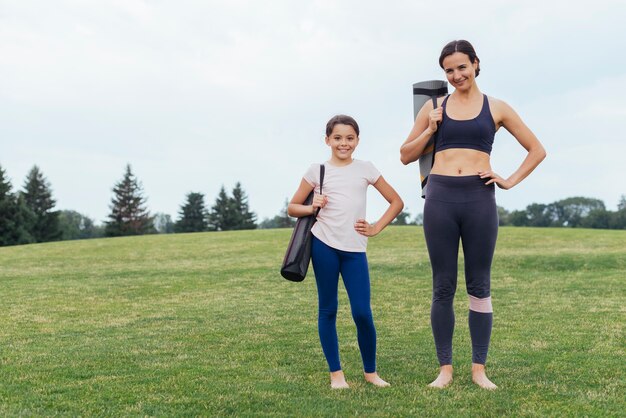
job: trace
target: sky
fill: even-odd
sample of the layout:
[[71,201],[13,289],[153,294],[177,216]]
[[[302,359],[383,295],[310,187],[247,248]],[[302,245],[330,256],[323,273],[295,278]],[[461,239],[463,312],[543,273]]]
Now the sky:
[[[445,77],[437,62],[442,46],[454,39],[468,39],[474,46],[481,61],[480,91],[509,103],[545,146],[548,157],[527,179],[509,191],[497,190],[497,203],[509,210],[522,209],[531,203],[549,203],[575,195],[602,199],[609,210],[615,210],[621,195],[626,194],[626,53],[626,4],[623,0],[483,1],[272,1],[59,0],[55,1],[0,0],[0,163],[17,191],[22,188],[27,172],[36,164],[50,183],[58,209],[73,209],[100,222],[107,219],[114,184],[120,180],[128,163],[143,186],[150,212],[170,214],[175,220],[188,192],[202,192],[210,208],[223,185],[228,192],[240,181],[259,220],[278,214],[310,165],[328,160],[331,152],[323,142],[326,121],[337,113],[351,114],[362,130],[355,158],[372,161],[401,196],[412,216],[423,211],[417,163],[403,166],[398,153],[413,124],[412,83]],[[503,128],[496,135],[491,161],[494,170],[505,178],[517,169],[526,152]],[[371,187],[368,193],[368,221],[374,222],[386,209],[386,201]]]

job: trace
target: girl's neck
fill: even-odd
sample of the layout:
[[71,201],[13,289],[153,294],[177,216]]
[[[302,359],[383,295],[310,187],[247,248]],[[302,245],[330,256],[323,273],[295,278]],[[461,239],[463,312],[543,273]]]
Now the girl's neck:
[[343,160],[341,159],[335,158],[333,155],[329,161],[329,162],[332,166],[341,167],[350,165],[354,160],[353,158]]

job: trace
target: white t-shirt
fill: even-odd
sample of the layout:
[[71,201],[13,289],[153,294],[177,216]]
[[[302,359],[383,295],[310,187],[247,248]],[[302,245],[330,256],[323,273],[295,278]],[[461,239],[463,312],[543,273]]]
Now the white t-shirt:
[[[340,167],[334,166],[327,162],[325,164],[325,173],[322,191],[328,198],[328,204],[318,213],[317,220],[312,229],[313,235],[329,246],[339,250],[353,252],[365,252],[368,238],[356,232],[354,225],[358,219],[366,219],[366,194],[368,185],[375,183],[381,175],[371,162],[354,159],[349,165]],[[313,164],[304,175],[304,180],[315,188],[315,192],[319,193],[320,164]]]

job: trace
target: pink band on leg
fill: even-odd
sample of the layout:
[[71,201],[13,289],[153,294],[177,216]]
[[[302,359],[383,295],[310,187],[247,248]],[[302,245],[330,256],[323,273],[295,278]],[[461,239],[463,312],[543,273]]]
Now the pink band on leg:
[[491,300],[491,297],[483,298],[478,298],[468,294],[470,303],[469,309],[475,312],[484,313],[492,313],[493,311]]

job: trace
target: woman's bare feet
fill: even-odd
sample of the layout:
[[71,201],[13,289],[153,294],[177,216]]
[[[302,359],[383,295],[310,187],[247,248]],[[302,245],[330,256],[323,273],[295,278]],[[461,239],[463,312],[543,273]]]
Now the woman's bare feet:
[[334,389],[345,389],[349,388],[342,370],[338,370],[340,371],[330,372],[331,388]]
[[374,373],[364,373],[365,379],[367,382],[371,383],[376,386],[381,387],[386,387],[390,386],[390,384],[382,379],[383,378],[380,378],[377,372],[372,372]]
[[497,389],[497,386],[487,378],[485,371],[485,366],[481,364],[473,363],[472,366],[472,378],[473,382],[482,388],[490,390],[494,390]]
[[433,382],[429,384],[430,387],[442,389],[449,385],[453,379],[453,370],[452,365],[445,365],[441,366],[439,375]]

